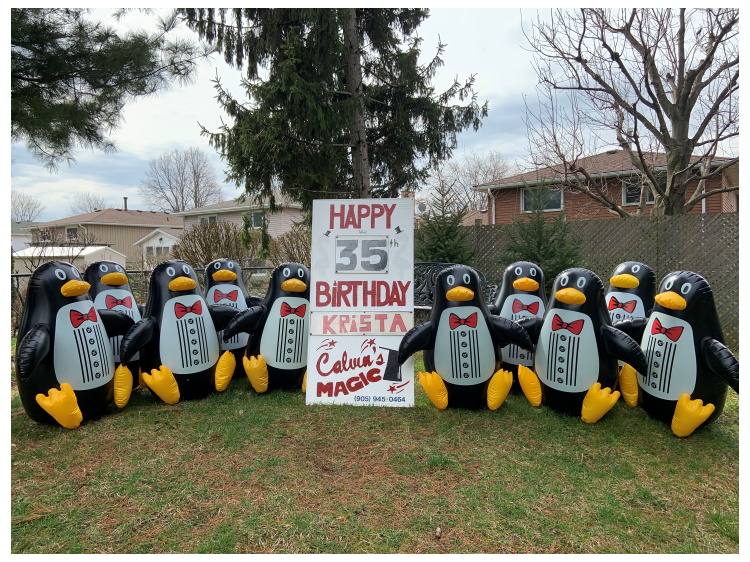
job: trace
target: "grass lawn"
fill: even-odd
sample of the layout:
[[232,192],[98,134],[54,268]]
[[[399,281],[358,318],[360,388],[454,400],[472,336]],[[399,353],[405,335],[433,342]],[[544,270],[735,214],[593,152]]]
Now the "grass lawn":
[[739,397],[730,390],[726,408],[720,419],[683,440],[674,437],[668,427],[649,419],[643,410],[620,403],[594,426],[528,404],[522,395],[510,395],[499,411],[436,410],[417,384],[415,408],[306,406],[302,392],[254,393],[247,380],[234,380],[225,392],[197,401],[165,405],[140,388],[126,408],[72,430],[36,424],[26,416],[15,393],[11,405],[11,548],[13,553],[709,553],[739,553]]

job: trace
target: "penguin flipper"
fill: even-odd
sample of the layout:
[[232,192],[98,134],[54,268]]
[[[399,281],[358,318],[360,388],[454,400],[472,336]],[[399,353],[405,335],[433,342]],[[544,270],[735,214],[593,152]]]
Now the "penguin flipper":
[[28,380],[36,367],[47,355],[50,351],[51,347],[51,339],[49,330],[46,324],[37,324],[23,336],[16,349],[16,375],[19,380],[24,381]]
[[155,321],[153,317],[147,317],[134,324],[125,334],[121,342],[120,349],[120,359],[121,363],[126,363],[130,361],[133,356],[153,338],[155,327]]
[[432,325],[430,321],[425,322],[425,323],[415,326],[406,333],[402,338],[399,346],[398,357],[398,362],[400,366],[412,355],[418,351],[427,349],[429,345],[432,332]]
[[241,332],[245,332],[249,333],[253,332],[257,329],[266,313],[266,307],[262,306],[256,306],[237,313],[235,309],[235,315],[227,324],[223,333],[223,338],[225,342],[235,335]]
[[612,324],[613,327],[623,332],[631,338],[638,342],[642,340],[645,329],[648,322],[648,318],[636,317],[631,317]]
[[642,349],[636,341],[626,333],[610,325],[603,325],[600,330],[600,334],[603,342],[605,351],[610,355],[630,365],[637,371],[642,374],[648,372],[648,364]]
[[217,331],[223,330],[234,317],[238,313],[237,309],[231,306],[219,304],[208,305],[208,309]]
[[259,306],[263,304],[264,297],[252,296],[248,295],[246,299],[246,303],[248,308],[253,308],[251,307]]
[[519,319],[515,322],[526,331],[533,344],[537,344],[543,323],[543,318],[535,316],[528,316]]
[[108,336],[111,337],[125,335],[130,328],[134,325],[133,319],[127,315],[117,311],[106,309],[98,309],[97,311],[103,323]]
[[530,336],[526,329],[514,321],[500,316],[489,316],[488,318],[494,339],[497,345],[504,346],[509,343],[514,344],[533,353],[534,345]]
[[705,360],[708,367],[728,384],[735,392],[739,393],[739,362],[733,353],[724,344],[713,338],[704,338],[702,344],[702,349]]

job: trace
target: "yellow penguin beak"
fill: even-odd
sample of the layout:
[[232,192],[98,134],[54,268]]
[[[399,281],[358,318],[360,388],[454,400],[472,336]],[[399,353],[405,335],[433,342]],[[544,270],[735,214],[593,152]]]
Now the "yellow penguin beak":
[[580,305],[586,303],[586,298],[584,294],[576,289],[567,287],[556,292],[555,297],[557,300],[570,305]]
[[284,281],[281,285],[281,289],[288,292],[303,292],[307,289],[307,285],[299,279],[292,278]]
[[118,272],[113,272],[105,275],[101,278],[101,282],[106,285],[113,286],[118,286],[126,284],[128,282],[128,278],[125,274]]
[[518,290],[521,290],[530,292],[535,291],[539,289],[539,283],[533,279],[526,277],[521,278],[517,279],[513,282],[513,287]]
[[174,279],[170,282],[168,286],[171,291],[181,291],[192,290],[196,288],[196,283],[192,278],[181,276]]
[[446,294],[447,301],[458,302],[464,302],[469,301],[473,299],[475,293],[470,289],[466,287],[455,287],[449,290]]
[[655,296],[655,300],[659,305],[672,310],[684,310],[687,304],[684,298],[676,293],[670,291],[661,293]]
[[66,283],[61,287],[60,291],[63,296],[67,297],[71,297],[80,296],[88,292],[91,286],[90,284],[84,281],[75,280],[71,280]]
[[213,273],[211,276],[216,281],[225,281],[223,282],[233,281],[238,277],[234,272],[227,270],[222,269]]
[[622,289],[631,289],[635,288],[639,286],[639,280],[635,276],[628,274],[622,274],[614,276],[610,279],[610,284],[614,287]]

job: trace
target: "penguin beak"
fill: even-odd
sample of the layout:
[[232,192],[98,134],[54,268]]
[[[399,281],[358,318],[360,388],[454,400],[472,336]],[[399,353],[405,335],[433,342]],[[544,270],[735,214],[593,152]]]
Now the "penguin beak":
[[570,305],[583,305],[586,301],[586,296],[581,292],[576,289],[567,287],[556,292],[555,297],[557,300]]
[[284,281],[281,285],[281,290],[289,292],[303,292],[307,289],[307,285],[299,279],[293,278]]
[[521,290],[531,292],[535,291],[539,289],[539,283],[531,278],[526,277],[517,279],[513,283],[513,287],[518,290]]
[[657,303],[665,308],[672,310],[684,310],[687,304],[684,298],[676,293],[670,291],[661,293],[655,296],[655,300]]
[[126,284],[128,282],[128,278],[125,274],[118,272],[113,272],[105,275],[101,278],[101,282],[106,285],[113,286],[118,286]]
[[71,297],[80,296],[88,292],[91,286],[88,282],[75,280],[71,280],[66,283],[61,287],[60,291],[63,296],[67,297]]
[[448,301],[457,302],[464,302],[472,300],[474,297],[474,292],[470,289],[466,287],[455,287],[446,292],[446,297]]
[[222,281],[226,282],[229,281],[233,281],[238,277],[235,273],[231,271],[222,269],[222,270],[217,271],[212,274],[212,278],[216,281]]
[[628,274],[622,274],[614,276],[610,279],[610,284],[614,287],[622,289],[631,289],[635,288],[639,286],[639,280],[635,276]]
[[170,282],[168,286],[170,290],[175,292],[191,290],[195,289],[196,285],[195,281],[189,277],[181,276],[174,279]]

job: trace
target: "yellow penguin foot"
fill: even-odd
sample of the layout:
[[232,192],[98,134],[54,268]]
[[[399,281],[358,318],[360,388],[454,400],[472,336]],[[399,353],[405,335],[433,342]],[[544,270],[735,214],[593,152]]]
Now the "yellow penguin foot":
[[602,388],[600,383],[598,382],[590,387],[583,401],[581,418],[585,422],[591,424],[596,422],[600,419],[612,408],[619,398],[621,393],[617,391],[612,392],[610,388]]
[[118,408],[122,408],[127,405],[133,389],[133,376],[128,367],[124,364],[120,364],[114,374],[114,403]]
[[259,393],[263,393],[267,391],[269,382],[267,365],[262,355],[258,355],[257,359],[254,355],[249,358],[247,356],[243,356],[243,365],[247,376],[254,390]]
[[627,405],[631,407],[636,407],[638,403],[639,393],[639,389],[637,379],[637,373],[633,367],[628,364],[624,364],[620,370],[618,378],[619,382],[619,386],[624,400]]
[[233,376],[236,365],[236,357],[231,351],[226,350],[220,358],[217,364],[215,372],[215,387],[217,391],[221,392],[226,389]]
[[62,383],[59,390],[55,388],[50,389],[48,395],[40,394],[36,394],[36,402],[62,426],[69,429],[77,428],[81,423],[83,418],[82,413],[77,403],[77,399],[71,385],[67,383]]
[[306,370],[303,376],[301,388],[303,393],[306,393],[306,384],[307,376],[307,372]]
[[448,395],[447,388],[443,380],[435,371],[431,372],[419,372],[418,374],[420,383],[428,397],[435,407],[442,410],[447,408],[448,402]]
[[677,402],[672,421],[671,428],[674,435],[678,437],[686,437],[690,435],[714,412],[715,406],[709,403],[704,406],[701,399],[690,400],[690,395],[686,393],[681,395]]
[[512,372],[500,368],[493,376],[490,380],[487,390],[487,404],[490,410],[497,410],[504,402],[511,388],[513,381],[513,377]]
[[542,402],[542,393],[541,384],[537,375],[530,369],[522,365],[518,365],[518,379],[522,390],[527,399],[532,406],[539,406]]
[[175,404],[179,401],[180,395],[179,388],[173,374],[166,366],[162,365],[157,369],[152,369],[151,374],[143,373],[143,379],[149,389],[153,391],[158,397],[168,404]]

